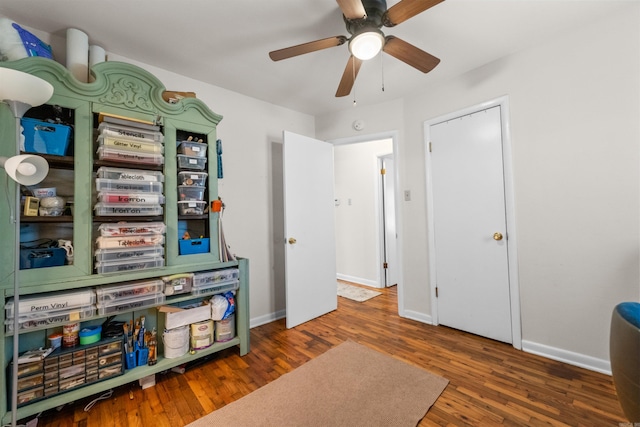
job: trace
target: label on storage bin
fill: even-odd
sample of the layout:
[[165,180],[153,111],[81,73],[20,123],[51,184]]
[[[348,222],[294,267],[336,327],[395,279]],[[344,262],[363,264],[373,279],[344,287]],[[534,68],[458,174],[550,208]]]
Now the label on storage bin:
[[160,234],[158,235],[134,235],[118,237],[105,237],[101,236],[96,239],[96,246],[101,249],[108,248],[122,248],[146,246],[164,245],[164,235]]
[[96,204],[95,208],[97,216],[109,216],[114,215],[131,216],[162,215],[163,211],[162,207],[158,205],[137,205],[115,204],[109,204],[102,202]]
[[164,182],[164,174],[159,171],[155,171],[123,168],[119,167],[110,167],[102,166],[97,171],[97,178],[103,178],[117,180],[139,181]]
[[148,142],[137,141],[128,139],[108,137],[101,136],[98,141],[105,146],[131,151],[139,151],[151,153],[162,153],[164,149],[163,145],[159,143],[150,141]]
[[102,201],[108,203],[120,203],[143,204],[163,204],[165,200],[163,195],[155,193],[100,193],[98,198]]
[[112,237],[136,235],[149,234],[163,234],[166,228],[165,224],[161,222],[138,223],[132,222],[122,222],[116,224],[104,223],[99,226],[99,230],[102,236],[108,236]]

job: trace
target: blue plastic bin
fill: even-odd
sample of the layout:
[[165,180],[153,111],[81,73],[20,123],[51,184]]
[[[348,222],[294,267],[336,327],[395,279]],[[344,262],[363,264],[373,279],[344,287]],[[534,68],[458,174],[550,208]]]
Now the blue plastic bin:
[[23,128],[24,142],[23,151],[30,153],[48,154],[53,155],[62,156],[66,155],[71,135],[71,129],[69,126],[44,122],[28,118],[22,118],[21,123]]
[[199,238],[197,239],[185,239],[179,240],[179,251],[180,255],[186,255],[204,253],[208,253],[210,250],[210,238]]

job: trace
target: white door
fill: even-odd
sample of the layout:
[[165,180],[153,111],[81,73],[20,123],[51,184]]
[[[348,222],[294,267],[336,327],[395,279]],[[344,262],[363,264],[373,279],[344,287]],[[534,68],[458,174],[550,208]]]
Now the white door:
[[337,309],[337,288],[335,242],[333,146],[328,143],[285,131],[283,137],[283,158],[285,246],[286,327],[290,328]]
[[384,245],[383,243],[384,258],[383,262],[387,264],[384,270],[384,286],[387,287],[397,285],[398,281],[398,271],[399,267],[397,257],[397,237],[395,207],[395,194],[394,190],[395,182],[394,178],[395,174],[394,157],[391,155],[382,158],[382,170],[384,170],[384,174],[382,174],[382,204],[384,227]]
[[429,132],[431,147],[431,169],[435,250],[435,258],[438,323],[504,342],[512,342],[512,332],[505,206],[505,192],[500,105],[488,109],[432,125]]

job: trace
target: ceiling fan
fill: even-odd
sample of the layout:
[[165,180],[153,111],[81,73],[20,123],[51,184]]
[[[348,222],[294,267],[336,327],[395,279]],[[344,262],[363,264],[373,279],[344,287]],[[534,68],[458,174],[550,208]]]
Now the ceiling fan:
[[382,26],[393,27],[438,4],[445,0],[402,0],[387,10],[386,0],[336,0],[342,12],[347,30],[351,37],[341,35],[318,40],[273,51],[268,54],[273,61],[277,61],[320,50],[341,45],[347,42],[351,54],[344,71],[335,96],[340,97],[347,96],[351,91],[361,65],[362,61],[373,58],[381,50],[417,69],[425,73],[430,71],[437,66],[440,60],[432,55],[394,36],[385,36],[380,29]]

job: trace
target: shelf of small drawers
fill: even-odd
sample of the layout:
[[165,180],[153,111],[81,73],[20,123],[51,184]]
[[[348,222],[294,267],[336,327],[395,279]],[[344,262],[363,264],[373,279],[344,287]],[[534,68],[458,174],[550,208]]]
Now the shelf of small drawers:
[[124,374],[123,353],[123,344],[122,337],[103,340],[94,344],[86,345],[65,349],[59,349],[47,356],[44,360],[20,364],[18,368],[18,402],[19,406],[62,393],[119,375]]

